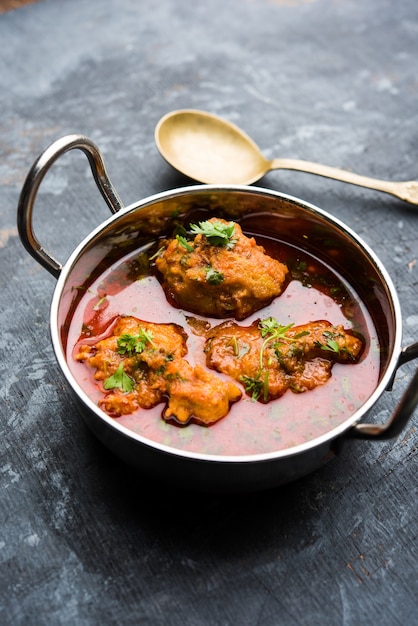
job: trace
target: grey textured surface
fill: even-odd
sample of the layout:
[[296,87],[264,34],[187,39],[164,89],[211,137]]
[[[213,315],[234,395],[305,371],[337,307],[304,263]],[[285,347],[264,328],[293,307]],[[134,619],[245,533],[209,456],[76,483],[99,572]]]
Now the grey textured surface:
[[[132,474],[88,433],[57,366],[49,340],[49,307],[55,280],[24,251],[16,233],[16,206],[25,175],[39,152],[57,137],[72,132],[87,134],[103,151],[110,176],[125,204],[162,190],[191,183],[166,165],[154,147],[153,130],[160,117],[174,108],[201,108],[230,119],[252,136],[268,157],[285,156],[317,161],[392,180],[418,179],[418,4],[413,0],[369,0],[217,0],[188,2],[128,0],[45,0],[0,16],[0,322],[1,326],[0,553],[0,623],[10,625],[168,624],[173,625],[379,624],[392,625],[418,624],[417,537],[417,414],[398,440],[384,443],[353,443],[323,469],[294,484],[271,492],[239,497],[205,496],[155,488],[146,477]],[[418,210],[386,195],[298,173],[272,172],[259,184],[303,198],[335,214],[371,244],[387,268],[398,290],[404,321],[404,346],[417,340]],[[81,239],[108,215],[82,154],[68,154],[59,161],[45,179],[35,209],[35,227],[42,244],[63,262]],[[380,400],[371,419],[386,421],[416,366],[412,362],[399,372],[394,389]]]

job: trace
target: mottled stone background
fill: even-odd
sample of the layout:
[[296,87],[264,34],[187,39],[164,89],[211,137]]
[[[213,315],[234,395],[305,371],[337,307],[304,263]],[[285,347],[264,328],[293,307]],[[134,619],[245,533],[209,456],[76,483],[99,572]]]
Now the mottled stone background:
[[[87,134],[101,147],[112,180],[126,204],[163,190],[192,183],[168,167],[156,150],[152,133],[160,117],[174,108],[204,108],[237,123],[253,137],[268,157],[284,156],[316,161],[391,180],[418,179],[418,5],[416,0],[246,0],[155,0],[42,0],[3,12],[0,16],[0,377],[1,427],[0,450],[0,624],[15,625],[165,624],[170,625],[268,626],[301,624],[357,626],[361,624],[400,625],[417,623],[417,413],[396,442],[349,443],[330,465],[290,486],[267,493],[235,497],[195,494],[153,485],[147,476],[134,474],[102,447],[85,428],[73,398],[57,366],[49,338],[49,308],[56,280],[26,253],[17,236],[16,207],[21,187],[32,162],[52,140],[71,132]],[[403,315],[404,346],[418,340],[417,273],[418,210],[384,194],[294,172],[271,172],[258,184],[309,200],[344,221],[370,244],[386,266],[398,292]],[[63,263],[79,241],[109,214],[94,184],[83,154],[66,154],[45,178],[35,207],[34,226],[41,243]],[[400,369],[394,388],[378,402],[369,421],[387,421],[417,365],[412,363]]]

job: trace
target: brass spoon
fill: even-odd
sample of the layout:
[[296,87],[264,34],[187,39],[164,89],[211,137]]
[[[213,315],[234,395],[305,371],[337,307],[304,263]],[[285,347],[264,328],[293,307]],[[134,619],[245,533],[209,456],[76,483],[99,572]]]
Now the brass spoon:
[[211,184],[234,184],[249,185],[258,180],[269,171],[275,169],[295,170],[325,177],[387,193],[412,204],[418,205],[418,181],[393,182],[369,178],[336,168],[301,160],[282,158],[267,160],[253,140],[235,125],[212,114],[197,110],[186,109],[170,112],[160,120],[155,129],[155,142],[161,154],[169,164],[185,175],[199,182]]

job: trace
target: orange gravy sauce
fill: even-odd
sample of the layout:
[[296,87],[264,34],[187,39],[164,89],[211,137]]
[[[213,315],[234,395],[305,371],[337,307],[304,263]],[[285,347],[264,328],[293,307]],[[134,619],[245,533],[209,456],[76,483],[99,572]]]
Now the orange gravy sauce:
[[[371,317],[358,297],[344,280],[323,263],[306,253],[286,244],[256,236],[257,243],[263,245],[269,255],[286,262],[290,270],[290,278],[283,293],[270,304],[240,323],[246,327],[255,320],[273,316],[282,325],[293,323],[297,325],[316,320],[327,320],[336,325],[340,324],[361,334],[366,344],[359,364],[333,365],[331,378],[326,384],[313,390],[298,394],[289,391],[283,396],[266,404],[255,402],[243,393],[242,399],[232,406],[227,416],[209,427],[192,423],[182,426],[162,420],[163,404],[114,419],[136,433],[152,441],[186,451],[216,455],[247,455],[272,452],[302,444],[325,434],[342,423],[364,404],[377,386],[380,362],[378,336]],[[94,371],[88,364],[75,362],[74,355],[80,343],[94,344],[105,335],[112,321],[119,315],[132,315],[142,320],[158,323],[175,323],[181,325],[188,335],[188,353],[185,358],[192,364],[198,362],[205,364],[204,337],[193,332],[200,323],[219,324],[224,320],[206,318],[175,307],[167,299],[159,281],[153,270],[138,279],[136,270],[139,251],[123,259],[103,273],[82,296],[72,318],[68,335],[67,360],[72,373],[82,389],[97,404],[103,397],[103,390],[93,377]]]

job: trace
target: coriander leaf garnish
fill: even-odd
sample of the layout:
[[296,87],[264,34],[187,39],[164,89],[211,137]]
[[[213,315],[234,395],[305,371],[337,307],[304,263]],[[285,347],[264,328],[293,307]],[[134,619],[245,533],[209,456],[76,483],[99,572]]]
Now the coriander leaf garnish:
[[275,339],[279,343],[282,341],[288,341],[292,342],[295,341],[294,337],[287,337],[286,332],[295,325],[291,323],[285,326],[278,323],[276,319],[272,317],[259,321],[258,328],[260,329],[261,335],[264,339],[264,341],[260,349],[260,367],[259,374],[260,376],[263,366],[264,354],[267,344]]
[[292,339],[284,336],[287,331],[294,326],[294,323],[291,323],[285,326],[278,323],[277,319],[270,317],[259,322],[258,326],[261,332],[263,338],[269,335],[274,336],[274,338],[283,337],[287,339]]
[[223,282],[224,278],[224,273],[220,272],[209,266],[206,270],[206,279],[208,283],[213,285],[217,285]]
[[204,221],[197,224],[190,224],[190,230],[195,234],[203,234],[212,246],[222,246],[230,249],[234,247],[236,243],[236,239],[233,239],[234,231],[234,223],[232,222],[227,224],[217,221],[212,222],[210,221]]
[[177,240],[180,245],[185,248],[187,252],[193,252],[194,248],[193,247],[187,240],[184,236],[177,234],[176,237]]
[[149,342],[154,348],[155,346],[152,340],[153,336],[151,332],[141,328],[137,335],[132,335],[128,333],[124,333],[117,339],[118,353],[123,355],[124,354],[128,354],[128,356],[133,356],[133,354],[140,354],[145,348]]
[[242,382],[247,393],[251,393],[251,399],[254,401],[258,400],[260,396],[264,386],[263,382],[259,377],[255,378],[243,375],[238,379]]
[[119,388],[126,393],[131,392],[134,386],[134,381],[125,373],[124,369],[124,365],[123,360],[119,365],[115,373],[104,380],[103,385],[106,390],[110,389]]
[[337,353],[337,355],[340,351],[340,349],[338,343],[333,339],[328,339],[326,345],[323,345],[321,349],[326,350]]
[[[286,333],[294,324],[288,324],[284,326],[277,321],[274,317],[269,317],[258,322],[258,327],[264,340],[260,348],[259,367],[257,374],[253,377],[249,376],[241,376],[240,380],[244,386],[246,392],[251,394],[251,400],[258,400],[262,393],[264,402],[268,402],[269,392],[269,371],[267,367],[264,372],[264,379],[261,377],[264,369],[264,354],[268,343],[275,340],[278,345],[281,342],[291,342],[295,341],[295,337],[288,337]],[[276,344],[275,349],[276,357],[280,360],[281,355]],[[298,333],[298,338],[310,333],[306,332]],[[238,356],[236,352],[234,356]]]
[[[261,346],[259,356],[259,368],[255,377],[242,376],[240,380],[243,384],[247,393],[251,393],[252,400],[258,400],[263,393],[263,400],[267,403],[269,394],[269,369],[264,367],[264,358],[266,347],[270,342],[275,341],[274,346],[275,355],[279,362],[283,361],[283,356],[279,347],[280,344],[287,343],[293,344],[297,339],[309,334],[309,331],[302,331],[296,335],[289,337],[286,333],[294,326],[293,322],[287,325],[281,325],[273,316],[260,321],[258,325],[261,335],[264,340]],[[264,369],[264,379],[261,377]]]
[[246,343],[239,343],[235,335],[232,335],[226,345],[232,347],[234,356],[239,359],[240,359],[247,354],[250,350],[250,346]]
[[337,335],[329,331],[323,331],[323,335],[327,340],[325,344],[318,341],[315,344],[316,346],[325,351],[329,351],[340,355],[340,348],[335,338]]

